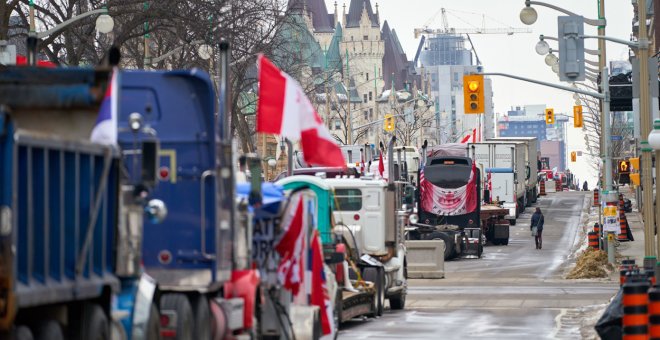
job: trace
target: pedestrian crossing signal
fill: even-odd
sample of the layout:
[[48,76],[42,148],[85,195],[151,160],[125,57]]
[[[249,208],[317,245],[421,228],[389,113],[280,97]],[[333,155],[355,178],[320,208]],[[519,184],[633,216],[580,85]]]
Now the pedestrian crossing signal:
[[630,162],[626,161],[627,160],[622,160],[619,164],[619,172],[620,174],[625,173],[629,173],[630,171]]
[[554,110],[553,108],[546,108],[545,111],[545,116],[546,124],[551,125],[555,123],[555,119]]
[[485,112],[484,95],[484,80],[483,75],[465,75],[463,78],[464,100],[464,108],[465,114],[480,114]]
[[572,151],[571,154],[571,162],[576,162],[577,154],[575,151]]
[[574,119],[574,127],[577,128],[582,128],[583,126],[583,117],[582,106],[578,105],[573,107]]

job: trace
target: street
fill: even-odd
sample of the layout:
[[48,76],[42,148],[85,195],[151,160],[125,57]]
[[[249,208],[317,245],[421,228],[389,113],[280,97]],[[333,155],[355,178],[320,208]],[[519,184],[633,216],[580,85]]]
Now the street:
[[[406,310],[395,312],[388,309],[380,319],[355,320],[344,324],[339,334],[339,339],[388,339],[405,337],[411,339],[454,339],[477,338],[499,339],[560,338],[570,339],[581,338],[582,317],[576,317],[589,306],[606,304],[619,288],[614,282],[606,282],[562,279],[569,257],[576,249],[576,234],[583,214],[585,194],[578,192],[563,192],[540,198],[536,205],[526,210],[512,230],[509,246],[487,246],[482,259],[449,261],[445,263],[446,278],[438,280],[409,280],[409,292]],[[529,221],[535,206],[539,206],[545,216],[542,250],[536,250],[529,231]]]

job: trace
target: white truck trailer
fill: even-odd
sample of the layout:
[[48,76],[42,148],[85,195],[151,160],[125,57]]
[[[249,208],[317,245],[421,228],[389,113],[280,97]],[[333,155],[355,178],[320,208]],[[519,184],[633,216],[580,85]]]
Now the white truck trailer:
[[482,171],[484,187],[490,190],[491,200],[500,202],[502,207],[509,210],[509,215],[505,217],[510,221],[511,225],[515,225],[517,216],[524,210],[526,203],[526,191],[524,178],[525,174],[525,159],[526,147],[524,143],[516,142],[483,141],[476,143],[468,143],[468,149],[469,157],[471,157]]
[[526,145],[525,156],[526,167],[524,176],[527,193],[527,206],[529,206],[537,201],[538,195],[538,186],[539,180],[538,171],[539,173],[538,164],[538,139],[535,137],[497,137],[488,140],[502,142],[522,142]]

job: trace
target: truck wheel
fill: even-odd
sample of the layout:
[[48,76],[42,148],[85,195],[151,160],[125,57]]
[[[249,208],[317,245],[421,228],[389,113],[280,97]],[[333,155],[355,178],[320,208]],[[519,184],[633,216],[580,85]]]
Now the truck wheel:
[[382,276],[382,269],[375,267],[369,267],[364,269],[363,276],[364,280],[373,282],[376,290],[375,309],[374,316],[382,316],[383,312],[384,298],[385,293],[384,288],[384,279]]
[[109,322],[102,308],[96,304],[85,304],[80,315],[80,320],[79,337],[76,339],[85,340],[110,340],[109,331]]
[[506,239],[502,239],[501,242],[502,245],[508,245],[509,241],[509,240],[507,237]]
[[28,327],[26,326],[21,325],[21,326],[16,327],[16,329],[14,330],[12,339],[19,340],[34,340],[32,333]]
[[61,326],[57,321],[53,320],[45,320],[40,322],[37,328],[35,339],[38,340],[63,340],[64,338],[62,332]]
[[510,219],[509,221],[511,226],[515,226],[516,224],[516,219]]
[[[405,285],[404,284],[404,289],[402,289],[400,294],[397,295],[390,298],[389,301],[391,309],[396,310],[401,310],[405,308],[406,293],[405,289]],[[403,267],[403,272],[404,280],[407,280],[407,260],[404,256]]]
[[444,257],[445,260],[449,260],[449,259],[453,258],[454,250],[454,242],[452,238],[448,235],[444,233],[435,231],[437,232],[435,232],[430,233],[426,239],[431,240],[443,240],[445,244]]
[[338,339],[338,334],[339,328],[342,322],[341,318],[343,306],[342,301],[342,297],[343,299],[341,288],[338,288],[337,294],[336,295],[335,304],[333,312],[333,320],[335,327],[334,340]]
[[155,304],[151,305],[150,315],[147,324],[147,330],[146,339],[151,340],[161,340],[160,318],[160,314],[158,309]]
[[176,333],[175,340],[190,340],[194,339],[193,335],[194,331],[193,328],[194,322],[193,320],[192,309],[187,297],[184,294],[174,293],[162,295],[161,304],[161,310],[174,310],[176,314]]
[[478,248],[478,255],[477,253],[478,258],[482,258],[481,257],[483,253],[483,244],[479,243]]
[[210,309],[208,301],[205,296],[200,294],[192,299],[192,305],[194,313],[194,328],[195,334],[194,338],[201,340],[211,340],[211,331],[210,327],[211,323],[210,318]]

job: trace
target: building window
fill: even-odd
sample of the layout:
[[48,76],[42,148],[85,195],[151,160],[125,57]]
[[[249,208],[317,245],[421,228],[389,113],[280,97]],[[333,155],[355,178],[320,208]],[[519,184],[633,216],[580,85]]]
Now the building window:
[[341,128],[341,123],[340,119],[335,119],[334,122],[334,129],[336,130],[340,130]]
[[369,100],[370,102],[373,98],[373,93],[371,92],[369,92]]
[[368,40],[368,35],[364,35],[363,38],[363,40]]
[[351,37],[351,41],[354,41],[354,37],[352,35]]
[[369,119],[368,112],[369,111],[364,111],[364,120],[368,120]]
[[363,97],[364,104],[365,103],[369,102],[368,101],[367,96],[367,94],[364,94]]
[[369,78],[369,73],[366,73],[366,79],[368,82]]
[[458,73],[456,72],[454,72],[454,82],[458,82]]
[[373,108],[370,108],[369,111],[369,118],[372,119],[373,119]]

